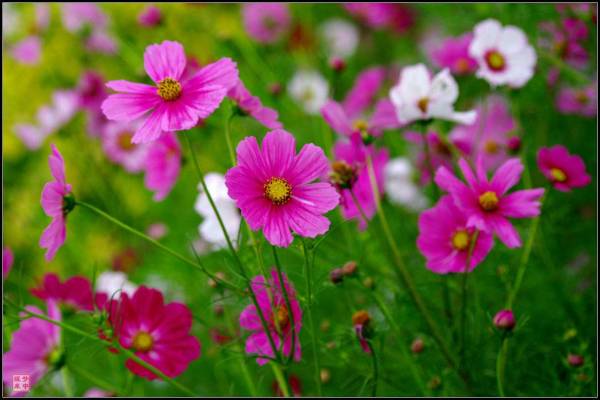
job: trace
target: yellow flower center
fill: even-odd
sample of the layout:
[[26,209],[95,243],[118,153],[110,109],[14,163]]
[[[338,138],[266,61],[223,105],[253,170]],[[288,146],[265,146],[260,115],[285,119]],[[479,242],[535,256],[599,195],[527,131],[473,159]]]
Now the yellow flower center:
[[494,154],[498,151],[499,147],[498,143],[493,140],[489,140],[485,142],[484,148],[486,152],[490,154]]
[[292,189],[291,185],[283,178],[271,178],[268,182],[264,184],[264,193],[265,197],[272,201],[275,205],[281,205],[287,203],[291,197],[291,193]]
[[567,177],[565,173],[560,169],[556,168],[552,168],[550,171],[551,174],[554,181],[561,182],[562,182],[566,181]]
[[158,87],[157,93],[163,100],[168,101],[172,101],[177,100],[180,96],[182,92],[181,84],[174,79],[170,78],[166,78],[159,82]]
[[429,99],[425,97],[426,98],[421,98],[417,103],[418,108],[420,109],[422,113],[426,113],[428,108]]
[[305,102],[310,102],[315,96],[315,94],[312,88],[307,88],[302,92],[301,97],[302,101]]
[[504,69],[505,65],[505,60],[502,54],[495,50],[489,52],[485,55],[485,59],[489,68],[494,71],[499,71]]
[[469,247],[470,241],[470,237],[466,230],[458,230],[453,234],[452,239],[452,246],[457,250],[461,251],[465,250]]
[[289,313],[286,307],[287,306],[281,305],[275,310],[274,315],[274,320],[275,324],[278,329],[283,329],[288,325],[289,321]]
[[139,331],[135,336],[133,340],[133,348],[137,351],[142,352],[146,352],[152,349],[154,340],[150,334],[143,331]]
[[577,92],[575,97],[578,103],[584,105],[588,103],[589,102],[589,98],[585,92],[585,91],[582,90]]
[[330,181],[334,184],[342,188],[350,188],[356,180],[356,169],[344,161],[342,160],[337,160],[332,163],[332,169],[330,173]]
[[363,325],[367,324],[370,320],[371,318],[369,313],[365,310],[360,310],[356,312],[355,312],[352,317],[352,321],[353,325]]
[[491,191],[486,191],[486,192],[479,196],[479,203],[482,209],[486,211],[493,211],[497,208],[498,204],[498,198],[495,192]]
[[366,131],[368,128],[368,122],[362,119],[357,119],[359,120],[354,121],[353,125],[354,129],[361,131]]
[[117,144],[119,148],[125,151],[129,151],[135,148],[135,144],[131,143],[132,136],[131,132],[125,131],[120,133],[117,140]]

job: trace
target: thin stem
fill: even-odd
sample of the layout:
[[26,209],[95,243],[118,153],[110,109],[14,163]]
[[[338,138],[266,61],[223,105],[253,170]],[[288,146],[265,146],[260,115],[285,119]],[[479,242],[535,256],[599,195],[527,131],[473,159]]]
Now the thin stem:
[[466,320],[467,298],[467,285],[473,251],[479,236],[479,230],[476,230],[470,240],[469,247],[465,264],[465,267],[463,271],[462,288],[462,296],[461,319],[461,341],[460,350],[459,367],[466,375],[467,373],[465,366],[466,335]]
[[506,335],[503,335],[499,352],[498,353],[496,364],[496,376],[498,391],[500,397],[505,397],[505,394],[503,386],[504,378],[504,374],[506,362],[508,346],[508,339]]
[[272,368],[279,387],[285,397],[291,397],[291,391],[289,385],[289,384],[282,371],[279,365],[275,363],[270,363]]
[[230,157],[230,158],[232,165],[235,165],[235,154],[231,138],[230,126],[231,122],[235,116],[235,112],[232,112],[228,115],[226,115],[225,120],[225,132],[226,140]]
[[420,122],[422,139],[423,141],[424,150],[426,166],[428,170],[430,176],[431,182],[434,192],[433,197],[435,202],[439,196],[439,190],[437,186],[434,182],[434,177],[435,173],[431,157],[431,152],[427,135],[427,128],[429,124],[428,122]]
[[378,370],[378,360],[374,347],[371,342],[371,340],[367,340],[367,344],[371,352],[372,358],[373,378],[372,397],[376,397],[377,395]]
[[542,58],[544,58],[556,67],[569,75],[580,83],[586,85],[591,82],[590,78],[583,73],[576,69],[572,67],[561,59],[550,53],[546,51],[538,49],[537,52]]
[[539,225],[540,217],[538,216],[533,219],[530,225],[526,244],[522,254],[514,284],[509,293],[505,309],[511,309],[517,294],[520,288],[527,266],[528,262]]
[[350,188],[349,191],[351,195],[351,197],[356,206],[359,211],[361,217],[364,221],[366,225],[367,224],[369,220],[364,211],[354,192],[353,188]]
[[[295,320],[293,311],[285,283],[283,277],[281,267],[275,246],[271,246],[272,248],[274,259],[282,293],[284,297],[285,305],[288,311],[289,321],[291,325],[291,350],[287,362],[288,364],[294,358],[296,347],[296,339]],[[286,346],[285,345],[285,336],[283,332],[283,327],[279,327],[277,319],[276,320],[278,328],[281,332],[282,343],[282,347]],[[282,353],[282,359],[283,357],[283,351]]]
[[304,265],[305,273],[306,287],[307,299],[306,310],[310,326],[311,326],[312,346],[314,361],[314,372],[318,396],[322,396],[322,392],[320,374],[320,355],[318,349],[318,336],[316,332],[316,327],[314,323],[312,312],[312,289],[311,270],[314,265],[314,254],[311,262],[309,265],[309,259],[313,250],[308,250],[305,241],[302,239],[303,250],[305,261]]
[[70,379],[68,369],[65,365],[62,369],[61,367],[61,373],[62,379],[65,395],[65,397],[72,397],[74,396],[70,381],[68,380]]

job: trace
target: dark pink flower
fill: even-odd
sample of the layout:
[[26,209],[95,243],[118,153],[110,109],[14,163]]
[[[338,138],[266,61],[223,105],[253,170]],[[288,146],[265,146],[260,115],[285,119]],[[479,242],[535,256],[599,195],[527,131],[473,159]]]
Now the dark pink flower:
[[157,140],[149,145],[146,156],[145,175],[144,183],[147,188],[155,192],[153,199],[156,201],[161,201],[167,196],[175,184],[180,172],[182,160],[181,146],[175,133],[171,132],[166,132]]
[[491,180],[488,180],[481,157],[478,159],[475,174],[464,159],[459,159],[459,165],[467,184],[461,181],[445,167],[440,167],[436,172],[435,181],[439,187],[448,192],[452,197],[456,206],[468,216],[467,225],[468,229],[473,227],[488,233],[495,233],[507,247],[512,248],[521,246],[521,240],[519,234],[507,218],[531,218],[539,215],[541,206],[540,199],[544,192],[542,188],[522,190],[507,194],[508,190],[519,182],[524,166],[518,158],[509,159],[498,168]]
[[138,16],[138,22],[141,26],[148,27],[153,27],[160,24],[162,19],[162,14],[159,8],[153,5],[147,5]]
[[40,59],[41,53],[41,41],[38,36],[32,35],[24,39],[17,43],[10,49],[10,53],[13,58],[17,61],[23,64],[30,65],[34,65],[38,63]]
[[192,129],[198,122],[213,113],[220,104],[227,92],[238,80],[237,65],[228,58],[221,59],[200,69],[195,75],[188,79],[182,80],[187,61],[183,47],[179,42],[164,41],[160,44],[154,44],[147,47],[144,56],[144,68],[157,86],[130,82],[122,80],[107,82],[108,87],[121,93],[111,95],[102,103],[102,110],[108,119],[119,121],[133,121],[143,117],[144,121],[132,139],[133,143],[154,141],[164,132]]
[[[419,217],[419,235],[417,239],[417,247],[427,259],[427,268],[438,274],[471,272],[489,253],[493,245],[493,235],[482,231],[478,235],[475,243],[473,244],[475,228],[467,226],[469,215],[457,207],[451,197],[447,195],[442,197],[434,207],[423,212]],[[472,245],[473,249],[467,271],[467,258]]]
[[352,321],[355,332],[360,344],[363,351],[368,354],[371,354],[371,349],[369,345],[368,340],[372,338],[373,334],[371,315],[366,310],[359,310],[354,313],[352,317]]
[[[300,361],[301,357],[300,332],[302,325],[302,312],[292,284],[282,272],[283,286],[279,278],[278,273],[274,268],[268,281],[264,276],[257,276],[252,279],[251,287],[257,299],[258,305],[266,321],[268,334],[264,329],[258,312],[254,304],[249,305],[242,311],[239,321],[242,328],[253,332],[246,340],[246,353],[259,355],[256,360],[259,365],[265,365],[270,359],[261,356],[266,356],[272,358],[276,357],[268,337],[270,334],[276,349],[280,349],[283,343],[282,356],[289,357],[293,353],[294,361]],[[291,313],[287,306],[284,295],[284,287],[290,303]],[[294,331],[292,331],[292,318],[294,322]]]
[[556,145],[549,148],[541,148],[538,153],[537,160],[538,167],[544,175],[553,185],[558,190],[565,192],[571,191],[571,189],[588,185],[591,181],[591,177],[587,174],[584,162],[581,157],[575,155],[571,155],[565,147],[561,145]]
[[2,269],[3,279],[6,279],[13,265],[14,260],[14,256],[12,250],[8,247],[4,247],[3,249],[2,262]]
[[[448,143],[446,143],[446,139],[442,138],[437,132],[431,131],[426,134],[426,139],[429,150],[429,160],[431,167],[435,172],[440,166],[452,167],[452,153]],[[423,134],[413,131],[409,131],[404,133],[404,138],[408,141],[418,145],[416,156],[415,163],[420,172],[420,181],[422,185],[428,184],[432,179],[429,166],[427,160],[424,144]]]
[[595,117],[597,114],[598,103],[597,105],[597,82],[594,82],[590,85],[583,88],[571,88],[565,87],[560,90],[556,98],[556,108],[562,113],[579,115],[587,117]]
[[476,60],[469,55],[469,47],[474,34],[469,32],[458,37],[449,37],[445,39],[430,52],[430,57],[439,69],[448,68],[454,74],[460,75],[472,73],[476,70],[478,65]]
[[349,13],[355,16],[365,24],[370,27],[376,29],[390,29],[398,33],[402,33],[411,28],[414,24],[414,13],[410,7],[401,4],[383,3],[347,3],[343,6]]
[[242,112],[249,115],[266,127],[270,129],[278,129],[284,127],[278,120],[278,113],[274,109],[263,106],[259,98],[251,94],[240,79],[237,84],[228,91],[227,96],[236,102],[237,105]]
[[244,27],[249,36],[258,42],[263,43],[272,43],[278,41],[289,29],[291,18],[287,4],[283,3],[248,3],[242,5],[242,12]]
[[38,32],[46,30],[49,24],[50,20],[50,5],[43,3],[35,3],[35,28]]
[[296,156],[296,143],[294,137],[289,133],[281,129],[268,132],[263,140],[261,150],[255,137],[246,137],[237,147],[237,165],[227,172],[225,180],[229,195],[236,203],[251,229],[255,230],[262,229],[267,240],[273,245],[283,247],[289,246],[293,240],[292,231],[301,236],[313,238],[324,233],[329,229],[330,221],[322,215],[337,206],[339,197],[335,189],[327,182],[310,183],[327,172],[328,163],[322,149],[312,144],[306,144]]
[[63,283],[57,275],[53,273],[49,273],[44,276],[42,284],[39,287],[30,289],[31,294],[44,301],[51,300],[71,308],[84,311],[94,311],[94,306],[91,283],[87,278],[80,276],[75,276],[68,279]]
[[515,327],[516,323],[513,312],[510,310],[505,309],[500,311],[494,316],[493,321],[494,325],[499,329],[510,331]]
[[589,58],[587,50],[581,42],[585,41],[588,36],[588,29],[584,21],[574,18],[564,18],[560,24],[553,22],[544,22],[540,24],[540,28],[542,35],[539,43],[541,47],[551,52],[575,68],[586,68]]

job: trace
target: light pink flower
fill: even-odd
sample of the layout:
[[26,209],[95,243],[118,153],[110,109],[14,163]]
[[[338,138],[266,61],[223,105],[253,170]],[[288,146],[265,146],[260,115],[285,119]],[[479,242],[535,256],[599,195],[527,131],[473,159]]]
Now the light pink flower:
[[571,155],[565,147],[561,145],[556,145],[549,148],[545,147],[540,149],[537,156],[537,161],[538,167],[543,174],[553,185],[555,189],[565,192],[571,191],[571,189],[588,185],[591,181],[591,177],[587,174],[585,165],[582,158],[576,155]]
[[105,127],[101,138],[103,149],[109,159],[114,162],[123,166],[126,171],[133,173],[140,172],[146,168],[149,149],[154,145],[149,143],[143,143],[135,144],[130,141],[137,128],[137,124],[133,123],[119,122],[108,122]]
[[[436,131],[430,131],[426,134],[426,138],[429,151],[429,161],[434,172],[441,166],[452,168],[452,153],[448,143]],[[416,155],[415,163],[420,172],[420,184],[427,185],[432,179],[424,145],[423,134],[413,131],[409,131],[404,133],[404,138],[408,141],[418,145],[418,149]]]
[[[417,247],[427,260],[426,267],[435,273],[440,274],[470,272],[486,257],[493,245],[493,235],[484,231],[480,232],[474,245],[473,243],[475,228],[467,226],[469,215],[455,205],[451,197],[445,194],[434,207],[423,212],[419,217],[419,235],[417,239]],[[469,250],[473,246],[472,255],[469,262],[469,267],[467,271],[467,261]]]
[[521,246],[521,240],[519,234],[507,218],[529,218],[539,216],[541,205],[540,199],[544,192],[542,188],[521,190],[506,194],[510,188],[517,184],[524,169],[523,165],[518,158],[509,159],[498,168],[491,180],[488,180],[481,158],[478,158],[475,175],[465,159],[460,159],[458,163],[467,184],[461,181],[445,167],[441,167],[436,171],[435,180],[439,187],[451,195],[456,206],[468,215],[467,225],[468,229],[473,227],[488,233],[495,233],[507,247],[512,248]]
[[50,224],[43,232],[39,242],[40,247],[47,249],[45,256],[46,261],[51,261],[54,257],[58,249],[64,244],[66,237],[66,220],[67,214],[71,211],[75,204],[71,194],[71,185],[66,182],[64,161],[60,153],[54,144],[52,144],[52,153],[49,157],[49,165],[54,181],[45,184],[41,197],[41,204],[46,214],[53,218]]
[[171,132],[167,132],[161,136],[158,140],[150,144],[147,151],[144,182],[146,187],[155,193],[153,197],[154,201],[161,201],[166,197],[176,183],[181,168],[182,158],[181,147],[179,142],[175,133]]
[[199,120],[208,117],[218,107],[228,91],[239,80],[236,64],[226,57],[204,67],[189,79],[181,80],[187,63],[183,47],[179,42],[164,41],[160,44],[154,44],[147,47],[144,56],[144,68],[156,86],[130,82],[122,80],[107,82],[108,87],[121,93],[111,95],[102,103],[102,110],[108,119],[119,121],[132,121],[143,117],[144,121],[132,139],[133,143],[149,142],[158,139],[163,132],[185,130],[193,128]]
[[154,239],[158,240],[164,237],[168,233],[168,229],[167,225],[161,222],[157,222],[148,226],[148,227],[146,231],[147,235],[153,238]]
[[14,45],[10,50],[11,56],[17,61],[23,64],[30,65],[34,65],[38,63],[40,59],[41,53],[41,41],[39,37],[35,35],[27,37]]
[[449,37],[445,39],[430,52],[430,57],[437,67],[442,68],[448,68],[453,74],[462,75],[474,72],[477,68],[477,61],[469,55],[469,47],[474,35],[470,32],[457,37]]
[[562,113],[579,115],[587,117],[593,117],[597,115],[597,81],[588,86],[583,88],[576,88],[562,87],[556,98],[556,108]]
[[29,150],[35,150],[40,148],[46,138],[50,134],[47,131],[35,125],[19,123],[14,126],[13,128],[16,135],[23,143]]
[[[13,333],[9,352],[2,354],[2,377],[6,388],[13,388],[13,375],[28,375],[30,379],[29,383],[32,387],[53,367],[60,363],[61,359],[60,340],[60,328],[56,325],[35,317],[29,317],[21,322],[19,329]],[[47,317],[56,321],[61,321],[60,310],[54,302],[50,301],[46,304],[48,308]],[[46,315],[43,311],[34,306],[26,306],[27,311],[40,315]],[[26,395],[27,391],[10,393],[14,397]]]
[[105,397],[113,397],[117,396],[113,393],[97,388],[91,388],[84,393],[83,397],[90,397],[94,398]]
[[278,121],[278,113],[274,109],[263,106],[259,98],[251,94],[240,79],[237,84],[228,91],[227,96],[236,102],[237,105],[242,112],[249,115],[266,127],[270,129],[278,129],[283,127],[282,123]]
[[[269,279],[262,276],[257,276],[252,279],[251,288],[256,297],[258,305],[266,321],[268,333],[264,330],[259,313],[254,304],[247,306],[242,312],[239,319],[241,327],[252,332],[246,341],[246,353],[259,355],[256,360],[259,365],[264,365],[270,360],[261,356],[276,358],[269,340],[268,335],[272,338],[276,349],[280,349],[283,343],[282,356],[289,357],[293,350],[293,359],[299,363],[301,357],[300,331],[302,326],[302,312],[292,284],[282,272],[283,286],[277,272],[274,268]],[[288,309],[284,295],[284,287],[287,294],[291,310]],[[292,332],[292,318],[294,322],[294,329]],[[292,341],[294,345],[292,350]]]
[[65,28],[71,32],[75,32],[83,29],[86,25],[95,28],[106,28],[108,21],[108,19],[105,13],[99,8],[97,4],[91,3],[61,3],[62,19]]
[[2,269],[3,279],[6,279],[13,265],[14,260],[14,256],[12,250],[8,247],[4,247],[3,249],[2,264]]
[[107,54],[116,54],[118,49],[117,42],[113,38],[107,31],[98,29],[93,31],[92,32],[85,42],[85,47],[87,51]]
[[296,156],[296,141],[291,134],[283,130],[275,130],[267,133],[260,149],[255,137],[247,137],[237,145],[237,165],[228,171],[225,178],[229,196],[234,199],[251,229],[255,230],[262,229],[267,240],[273,245],[283,247],[289,246],[293,240],[292,231],[301,236],[313,238],[324,233],[329,229],[330,221],[322,215],[337,206],[339,197],[333,186],[326,182],[310,183],[327,172],[328,163],[322,149],[312,144],[306,144]]
[[87,278],[80,276],[75,276],[68,279],[62,283],[57,275],[53,273],[47,273],[44,277],[42,284],[39,287],[30,289],[32,295],[42,300],[46,301],[50,300],[54,301],[58,304],[63,305],[76,310],[89,311],[94,311],[94,305],[91,283]]
[[382,3],[348,3],[343,6],[349,13],[355,16],[368,26],[375,29],[390,29],[398,33],[402,33],[411,28],[414,24],[414,12],[408,6],[400,4]]
[[147,5],[138,16],[138,22],[141,26],[148,27],[153,27],[160,24],[162,19],[162,14],[159,8],[153,5]]
[[242,5],[242,14],[244,26],[246,31],[251,38],[261,43],[272,43],[278,41],[288,30],[291,22],[291,18],[287,4],[283,3],[248,3]]
[[49,25],[50,19],[50,5],[43,3],[35,3],[35,26],[38,31],[45,31]]

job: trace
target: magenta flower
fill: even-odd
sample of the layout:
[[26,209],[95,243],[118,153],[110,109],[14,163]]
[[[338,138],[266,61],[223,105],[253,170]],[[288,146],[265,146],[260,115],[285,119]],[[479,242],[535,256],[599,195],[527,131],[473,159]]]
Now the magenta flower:
[[456,206],[468,215],[467,225],[468,229],[473,227],[488,233],[495,233],[507,247],[512,248],[521,246],[521,240],[519,234],[507,218],[528,218],[540,215],[540,199],[544,192],[542,188],[522,190],[507,194],[508,190],[519,182],[524,166],[518,158],[509,159],[498,168],[489,182],[481,158],[478,159],[475,175],[465,159],[459,159],[459,166],[468,184],[464,183],[445,167],[440,167],[436,173],[435,180],[439,187],[448,192],[452,197]]
[[62,283],[57,275],[53,273],[49,273],[44,276],[43,282],[39,287],[30,289],[32,295],[42,300],[46,301],[51,300],[60,305],[66,306],[67,308],[84,311],[94,311],[94,305],[91,283],[87,278],[80,276],[75,276],[68,279]]
[[347,3],[343,6],[349,13],[355,16],[359,19],[366,25],[374,29],[390,29],[398,33],[402,33],[413,27],[415,18],[412,9],[405,5],[400,4],[382,3]]
[[476,60],[469,55],[469,47],[474,35],[470,32],[457,37],[449,37],[443,40],[441,44],[431,51],[430,57],[437,67],[441,69],[448,68],[454,74],[460,75],[472,73],[476,70],[478,65]]
[[283,127],[282,123],[278,121],[278,113],[274,109],[263,106],[259,98],[251,94],[240,79],[238,83],[229,90],[227,94],[228,97],[235,101],[240,111],[245,114],[249,115],[266,127],[270,129],[278,129]]
[[40,247],[47,249],[45,256],[46,261],[51,261],[54,257],[58,249],[64,244],[66,237],[66,220],[67,214],[75,207],[75,202],[71,192],[71,185],[66,182],[64,161],[60,153],[54,144],[52,144],[52,153],[49,157],[49,165],[54,181],[45,184],[42,192],[41,203],[45,213],[53,219],[50,224],[43,232],[39,242]]
[[138,16],[138,22],[141,26],[148,27],[153,27],[160,24],[162,19],[162,13],[158,7],[151,5],[147,5]]
[[359,134],[353,134],[349,142],[338,141],[334,146],[333,153],[336,160],[333,165],[332,178],[337,174],[347,175],[342,170],[352,171],[353,176],[351,184],[337,187],[341,195],[341,208],[342,216],[347,220],[356,219],[359,223],[359,229],[364,230],[367,226],[367,221],[363,218],[361,210],[369,221],[376,213],[376,202],[371,181],[369,175],[367,160],[369,154],[372,159],[374,173],[379,195],[383,196],[384,186],[384,171],[390,155],[386,149],[377,149],[373,146],[364,145]]
[[79,107],[87,112],[87,129],[88,133],[95,137],[102,136],[103,132],[108,121],[101,110],[101,104],[108,96],[102,75],[94,71],[85,71],[79,79],[78,85],[75,92],[77,96]]
[[510,113],[506,101],[501,97],[497,96],[493,96],[487,99],[487,108],[485,112],[483,106],[477,107],[477,117],[475,121],[472,125],[458,125],[449,133],[449,138],[462,152],[469,160],[476,160],[478,156],[482,156],[483,160],[483,165],[486,171],[495,170],[498,166],[509,158],[509,141],[513,137],[509,135],[515,130],[516,126],[515,122]]
[[[190,334],[193,319],[192,314],[185,304],[174,302],[164,305],[163,296],[158,290],[140,286],[130,298],[126,293],[121,293],[120,304],[114,308],[112,303],[109,307],[109,320],[121,345],[134,352],[137,356],[158,369],[166,375],[172,378],[181,374],[187,369],[189,364],[200,356],[201,345],[197,338]],[[126,366],[131,372],[148,380],[157,379],[156,375],[131,359],[127,359]]]
[[145,169],[147,164],[147,157],[149,150],[155,144],[145,143],[135,144],[131,142],[131,138],[137,129],[137,125],[133,123],[117,122],[110,122],[106,124],[101,137],[103,149],[109,159],[114,162],[123,166],[125,170],[132,173],[139,172]]
[[150,144],[147,151],[144,182],[146,187],[155,193],[153,197],[154,201],[161,201],[167,196],[177,181],[181,167],[182,159],[181,147],[179,142],[175,133],[171,132],[167,132],[156,141]]
[[593,82],[592,84],[584,88],[577,89],[564,87],[560,90],[556,98],[556,106],[559,111],[564,114],[573,114],[588,117],[593,117],[597,115],[597,82]]
[[[276,358],[269,340],[268,335],[272,338],[276,349],[280,349],[283,342],[282,355],[287,358],[293,353],[295,362],[301,360],[301,348],[299,335],[302,325],[302,312],[292,284],[284,273],[282,273],[284,285],[281,284],[277,271],[273,269],[269,280],[262,276],[257,276],[252,279],[251,286],[256,297],[258,305],[266,321],[268,333],[264,329],[257,309],[254,304],[249,305],[242,311],[239,321],[241,327],[252,332],[246,341],[246,353],[259,355],[256,360],[259,365],[264,365],[270,360],[264,357]],[[291,308],[291,315],[286,303],[282,287],[285,287]],[[294,324],[294,331],[292,331],[292,317]]]
[[[13,388],[13,375],[29,375],[29,384],[33,386],[52,368],[60,366],[62,355],[60,347],[60,328],[56,325],[35,317],[29,317],[21,322],[19,329],[12,334],[10,350],[2,355],[2,377],[6,388]],[[49,300],[47,304],[48,311],[47,316],[51,319],[57,321],[61,320],[60,312],[56,304]],[[27,311],[40,315],[46,314],[35,306],[26,306]],[[24,396],[29,391],[13,392],[12,396]]]
[[39,37],[35,35],[27,37],[14,45],[15,46],[10,49],[10,53],[13,58],[20,63],[28,65],[34,65],[38,63],[40,59],[41,53],[41,41]]
[[[469,215],[455,205],[451,197],[447,195],[442,197],[434,207],[423,212],[419,217],[419,235],[417,239],[417,247],[427,260],[426,266],[433,272],[439,274],[471,272],[489,253],[493,245],[493,234],[481,231],[473,244],[475,228],[467,226]],[[467,259],[471,245],[473,249],[467,271]]]
[[366,117],[365,112],[370,108],[377,93],[383,84],[386,77],[386,70],[381,67],[372,67],[362,72],[356,79],[354,86],[341,104],[333,100],[328,100],[320,110],[325,120],[335,132],[341,135],[351,136],[355,132],[365,132],[374,136],[380,136],[383,130],[398,128],[402,125],[398,121],[394,107],[390,100],[386,98],[377,102],[370,117]]
[[272,43],[278,41],[288,30],[291,22],[291,18],[287,4],[283,3],[248,3],[242,5],[242,16],[245,29],[249,36],[260,43]]
[[181,80],[187,63],[183,47],[179,42],[164,41],[160,44],[154,44],[147,47],[144,56],[144,68],[156,86],[130,82],[122,80],[108,82],[106,86],[121,93],[111,95],[102,103],[102,110],[108,119],[119,121],[132,121],[142,117],[144,121],[132,139],[133,143],[149,142],[158,139],[163,132],[192,129],[198,122],[213,113],[220,104],[227,92],[239,80],[236,64],[226,57],[204,67],[189,79]]
[[2,271],[3,279],[6,279],[13,265],[14,260],[14,256],[12,250],[8,247],[4,247],[3,251],[2,260]]
[[510,310],[505,309],[500,311],[494,316],[493,321],[494,325],[499,329],[510,331],[515,327],[516,323],[513,312]]
[[312,144],[304,145],[296,156],[296,143],[294,137],[286,131],[280,129],[268,132],[263,140],[261,150],[255,137],[247,137],[237,145],[237,165],[226,172],[225,181],[229,195],[236,203],[251,229],[255,230],[262,229],[267,240],[273,245],[283,247],[289,246],[293,240],[292,231],[301,236],[313,238],[326,232],[331,222],[322,215],[336,207],[340,199],[334,187],[325,182],[310,183],[327,172],[328,163],[322,149]]
[[555,189],[565,192],[571,191],[572,188],[583,187],[587,185],[591,182],[591,177],[587,174],[585,165],[581,157],[575,155],[571,155],[565,147],[561,145],[556,145],[549,148],[544,147],[539,150],[537,157],[537,161],[538,167],[544,176],[551,182]]
[[544,22],[540,24],[540,28],[542,36],[539,42],[541,47],[551,52],[575,68],[585,68],[588,62],[589,57],[587,51],[581,42],[585,41],[588,37],[588,28],[584,21],[574,18],[564,18],[560,24],[553,22]]
[[[431,131],[426,134],[426,139],[429,150],[429,160],[431,167],[435,172],[440,166],[452,167],[452,153],[448,143],[437,132]],[[416,156],[415,163],[420,172],[420,184],[425,185],[431,182],[432,178],[425,151],[423,135],[419,132],[409,131],[404,133],[404,138],[408,141],[417,144],[419,147]]]

